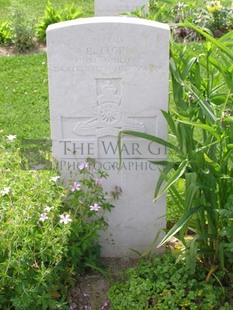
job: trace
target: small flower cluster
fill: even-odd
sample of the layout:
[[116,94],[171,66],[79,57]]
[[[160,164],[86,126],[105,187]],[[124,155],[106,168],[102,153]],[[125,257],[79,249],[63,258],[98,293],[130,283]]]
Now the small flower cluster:
[[75,182],[74,182],[71,189],[72,192],[76,191],[80,191],[81,187],[81,185],[79,183]]
[[65,214],[65,213],[61,215],[59,215],[60,217],[60,221],[58,222],[62,223],[67,224],[73,221],[71,220],[73,219],[71,219],[69,214]]
[[53,207],[46,206],[43,211],[43,213],[41,213],[39,220],[39,221],[43,222],[48,219],[48,214],[52,208]]
[[96,186],[97,185],[101,185],[103,182],[103,178],[97,178],[95,181]]
[[[80,191],[81,189],[81,187],[80,183],[74,182],[71,187],[71,192]],[[95,211],[98,212],[101,207],[96,203],[95,203],[89,207],[91,211]],[[102,179],[96,179],[96,182],[95,180],[96,185],[100,185],[102,181]]]
[[10,191],[10,187],[5,187],[4,189],[0,191],[0,195],[3,196],[8,195]]
[[84,170],[82,169],[88,168],[89,165],[88,162],[81,162],[83,163],[79,163],[78,166],[79,170]]
[[207,2],[207,12],[208,12],[206,21],[204,25],[204,27],[208,28],[213,34],[216,37],[220,37],[225,33],[233,29],[233,7],[222,5],[220,1],[211,1]]
[[[71,192],[80,191],[81,189],[81,184],[76,182],[74,182],[71,187]],[[81,171],[88,168],[89,167],[89,163],[87,162],[82,162],[78,164],[78,167],[80,171]],[[94,203],[94,204],[89,206],[89,209],[92,211],[98,212],[101,207],[97,204],[99,203]],[[95,179],[95,184],[99,186],[101,186],[102,182],[103,182],[103,178],[100,177]]]
[[60,176],[55,176],[49,179],[51,180],[48,181],[56,183],[60,178]]
[[[48,213],[51,211],[52,207],[46,206],[40,216],[39,221],[43,222],[47,220],[48,220],[49,216],[48,218]],[[71,219],[69,214],[64,213],[64,214],[59,215],[60,218],[59,223],[67,224],[71,222],[73,220]]]
[[214,13],[222,9],[222,5],[221,5],[220,1],[211,1],[207,3],[207,10],[211,13],[213,14]]
[[101,207],[96,203],[94,203],[94,204],[90,206],[90,210],[93,211],[94,211],[98,212],[100,208],[101,210]]
[[12,141],[16,139],[18,137],[15,135],[8,135],[7,138],[8,141]]

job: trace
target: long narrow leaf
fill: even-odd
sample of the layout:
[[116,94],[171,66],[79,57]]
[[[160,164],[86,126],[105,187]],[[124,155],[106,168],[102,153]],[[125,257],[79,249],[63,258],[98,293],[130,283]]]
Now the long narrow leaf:
[[180,152],[178,148],[172,144],[168,142],[165,140],[153,135],[145,133],[134,131],[128,130],[124,130],[120,132],[119,135],[124,136],[122,135],[127,135],[137,137],[154,142],[162,145],[179,153]]
[[161,172],[157,182],[155,191],[159,191],[163,183],[168,180],[167,176],[172,169],[173,169],[174,165],[173,163],[169,163],[169,164],[165,166],[164,170],[162,171]]
[[163,111],[163,110],[161,111],[169,126],[173,134],[176,135],[176,126],[174,120],[174,119],[169,112]]
[[[171,187],[171,185],[175,183],[184,173],[186,169],[189,162],[188,159],[185,159],[179,166],[171,176],[169,177],[164,186],[161,191],[160,188],[160,183],[159,186],[157,182],[157,184],[154,195],[154,200],[156,200],[166,191]],[[165,178],[164,179],[165,181]]]
[[172,198],[174,202],[177,206],[183,206],[184,202],[184,200],[181,194],[177,188],[176,183],[174,183],[169,189],[169,193],[170,193]]
[[191,88],[189,85],[186,85],[186,86],[188,89],[197,100],[198,104],[199,104],[203,111],[203,112],[210,123],[213,124],[217,121],[217,118],[212,110],[208,104],[202,100],[200,96],[197,93],[197,89],[195,92],[194,89],[195,87]]
[[233,152],[233,145],[231,144],[226,146],[228,147],[228,151],[225,153],[227,154],[224,154],[223,162],[227,162],[230,157],[231,159]]
[[158,165],[166,166],[172,163],[173,162],[169,161],[164,160],[162,161],[148,161],[153,164]]
[[182,228],[187,222],[194,214],[205,210],[205,207],[203,206],[199,206],[193,208],[186,213],[185,213],[183,217],[179,219],[177,223],[173,226],[167,234],[161,241],[158,246],[159,247],[163,245],[172,237],[178,232],[182,229]]
[[197,59],[198,58],[194,57],[192,58],[188,61],[188,62],[181,75],[181,79],[184,80],[189,73],[193,65],[197,60]]
[[192,240],[189,241],[189,251],[187,256],[186,257],[186,262],[189,269],[193,274],[195,271],[196,264],[196,260],[198,249],[198,242],[200,237],[198,236],[200,235],[195,235]]
[[185,210],[188,211],[193,207],[193,203],[195,200],[194,198],[200,187],[197,182],[197,174],[194,172],[190,172],[192,173],[187,173],[185,177],[186,179],[186,193],[185,206]]
[[[189,23],[182,23],[178,26],[191,28],[193,29],[197,32],[199,33],[205,37],[210,41],[215,44],[218,48],[225,52],[225,54],[233,60],[233,54],[232,50],[225,46],[227,45],[223,44],[222,44],[221,40],[216,39],[198,27],[193,24]],[[230,31],[229,34],[228,38],[232,38],[233,36],[233,31]]]
[[181,77],[180,76],[174,60],[173,58],[170,58],[170,70],[174,78],[181,86],[185,84],[184,83]]
[[220,135],[216,132],[215,128],[210,126],[206,124],[200,123],[188,122],[190,121],[177,120],[178,122],[186,124],[192,126],[203,129],[207,131],[213,135],[219,142],[220,139]]
[[233,78],[232,74],[231,69],[224,66],[222,64],[211,57],[210,56],[209,61],[213,66],[217,68],[218,71],[220,71],[223,77],[229,88],[233,91]]

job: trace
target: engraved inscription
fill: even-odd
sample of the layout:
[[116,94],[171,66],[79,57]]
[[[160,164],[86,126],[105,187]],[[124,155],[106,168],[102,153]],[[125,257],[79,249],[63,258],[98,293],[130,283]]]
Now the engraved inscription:
[[[72,159],[77,160],[90,158],[99,159],[114,159],[118,158],[119,154],[119,146],[116,138],[109,137],[95,138],[88,138],[84,141],[83,139],[62,140],[58,142],[57,147],[62,155],[62,159]],[[155,159],[164,158],[166,155],[166,149],[154,142],[149,142],[144,140],[140,141],[128,138],[124,140],[121,144],[120,149],[123,159],[131,159],[135,160],[140,159]]]
[[76,55],[71,63],[60,65],[50,65],[50,70],[57,72],[97,72],[104,72],[108,74],[112,73],[116,73],[127,72],[131,70],[133,72],[142,72],[142,71],[150,73],[159,70],[154,64],[148,63],[147,59],[143,59],[143,56],[137,51],[128,45],[126,40],[121,37],[113,37],[96,37],[90,38],[89,44],[85,46],[77,48]]
[[91,47],[87,47],[86,50],[86,54],[89,55],[122,55],[127,53],[127,48],[124,46],[102,46],[97,48]]
[[98,43],[105,44],[111,44],[122,43],[124,40],[124,38],[117,36],[108,36],[104,37],[95,37],[91,38],[91,43],[94,44]]
[[122,108],[121,102],[122,98],[121,83],[122,82],[120,78],[116,79],[96,79],[96,92],[97,96],[96,100],[97,106],[96,113],[96,117],[82,122],[78,122],[73,129],[74,133],[80,136],[86,135],[90,135],[100,137],[106,136],[108,135],[117,136],[120,130],[124,129],[130,130],[145,131],[145,127],[143,123],[138,121],[133,120],[126,116]]

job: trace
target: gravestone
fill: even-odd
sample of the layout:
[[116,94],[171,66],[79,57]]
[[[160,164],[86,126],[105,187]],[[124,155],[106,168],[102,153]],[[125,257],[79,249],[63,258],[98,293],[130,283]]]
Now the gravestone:
[[144,5],[146,5],[148,1],[146,0],[95,0],[95,16],[112,16],[119,15],[123,13],[134,11],[137,9],[135,8],[140,8]]
[[166,160],[166,151],[161,145],[131,136],[125,136],[121,145],[123,160],[120,170],[117,143],[118,133],[123,129],[143,132],[159,136],[163,139],[167,139],[167,126],[160,109],[167,110],[168,94],[168,79],[169,29],[167,25],[135,18],[109,17],[95,17],[59,23],[49,26],[47,33],[47,41],[51,127],[53,146],[53,155],[59,162],[59,168],[63,179],[75,179],[78,174],[78,164],[89,158],[95,159],[97,167],[109,173],[109,178],[104,184],[107,190],[112,190],[116,187],[122,190],[120,198],[114,202],[115,207],[108,216],[109,228],[101,234],[102,256],[108,257],[135,256],[131,250],[144,251],[150,244],[158,231],[166,226],[166,204],[164,196],[155,203],[153,201],[153,192],[160,173],[161,168],[151,163],[150,160]]

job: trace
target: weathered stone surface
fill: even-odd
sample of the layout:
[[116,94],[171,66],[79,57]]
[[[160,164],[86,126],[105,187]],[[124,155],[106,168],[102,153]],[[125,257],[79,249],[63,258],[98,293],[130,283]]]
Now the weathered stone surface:
[[135,10],[136,8],[140,8],[144,5],[146,6],[148,1],[144,0],[95,0],[95,16],[114,16],[119,15],[122,13],[130,12]]
[[78,177],[78,163],[85,161],[88,157],[96,160],[96,167],[108,171],[109,179],[104,185],[107,190],[113,190],[116,185],[122,189],[122,194],[109,216],[109,229],[102,234],[102,255],[112,257],[134,255],[130,248],[140,251],[144,251],[154,238],[158,230],[165,227],[166,223],[165,217],[166,209],[165,196],[153,204],[153,194],[160,168],[147,160],[162,160],[166,158],[166,151],[162,146],[131,136],[124,137],[122,145],[123,165],[119,171],[119,157],[117,147],[117,135],[123,129],[134,130],[155,135],[167,139],[167,126],[160,109],[167,110],[168,92],[168,68],[169,30],[167,25],[135,18],[109,17],[97,17],[66,22],[53,25],[48,28],[47,35],[50,105],[51,113],[51,131],[53,143],[53,154],[58,159],[62,176],[66,179]]

